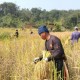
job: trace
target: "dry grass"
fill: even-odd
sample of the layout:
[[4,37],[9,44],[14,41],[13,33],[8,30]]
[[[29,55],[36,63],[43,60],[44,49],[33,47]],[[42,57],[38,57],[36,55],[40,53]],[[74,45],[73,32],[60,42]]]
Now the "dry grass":
[[[40,71],[42,75],[44,72],[46,76],[48,74],[45,72],[49,72],[51,68],[48,67],[50,66],[45,67],[46,64],[47,66],[48,64],[49,63],[42,64],[45,62],[40,62],[36,65],[34,64],[33,63],[33,59],[38,56],[39,56],[42,51],[44,48],[44,42],[38,35],[36,30],[34,30],[34,34],[31,35],[30,32],[30,30],[24,30],[26,31],[19,30],[19,38],[17,39],[14,37],[13,36],[14,32],[15,34],[15,29],[9,29],[5,28],[7,29],[0,29],[0,34],[3,33],[8,32],[11,36],[11,38],[9,39],[0,40],[0,80],[35,80],[37,79],[34,79],[33,74],[34,76],[34,70],[37,71],[39,70],[39,74],[40,74]],[[79,48],[80,42],[73,47],[69,44],[71,43],[67,41],[66,45],[65,42],[69,37],[71,33],[72,32],[60,32],[58,33],[50,33],[53,34],[59,37],[61,40],[64,47],[64,49],[68,59],[69,70],[70,76],[70,80],[80,80],[80,75],[79,77],[80,73],[80,46]],[[39,75],[35,72],[35,73],[38,77]],[[36,66],[38,65],[40,64],[40,66],[38,67]],[[41,71],[40,70],[42,68],[43,72]],[[43,67],[41,66],[45,66]]]
[[38,62],[35,66],[34,72],[35,70],[34,75],[34,80],[42,80],[46,79],[50,80],[51,78],[52,76],[53,78],[52,74],[53,70],[51,68],[51,64],[47,62],[43,61],[39,61],[41,62]]
[[[54,66],[54,65],[52,61],[50,62],[46,62],[43,58],[43,60],[39,62],[35,65],[34,74],[34,80],[43,80],[47,79],[48,80],[52,80],[54,76],[53,73],[54,68],[53,70]],[[43,57],[44,58],[48,57],[49,55],[50,57],[50,53],[46,51],[42,51]]]

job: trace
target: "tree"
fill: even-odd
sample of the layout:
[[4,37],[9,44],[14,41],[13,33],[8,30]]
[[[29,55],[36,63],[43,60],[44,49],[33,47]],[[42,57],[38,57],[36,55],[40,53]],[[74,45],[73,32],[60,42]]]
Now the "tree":
[[[5,2],[2,4],[0,4],[0,26],[3,27],[19,27],[24,24],[26,23],[30,23],[28,24],[32,23],[37,25],[37,27],[40,25],[48,23],[56,24],[57,23],[65,28],[70,29],[71,29],[76,25],[78,25],[79,27],[80,23],[80,10],[68,10],[70,11],[62,10],[55,10],[47,11],[44,9],[45,10],[41,10],[41,8],[32,8],[31,10],[27,9],[23,8],[25,9],[19,9],[19,8],[16,4],[9,2]],[[58,29],[61,27],[56,26],[56,29]],[[49,27],[50,29],[50,26]]]
[[31,11],[30,13],[29,9],[23,9],[19,11],[19,17],[22,21],[23,22],[28,21],[29,23],[31,16]]
[[12,3],[4,2],[4,3],[0,5],[0,9],[2,9],[2,15],[4,15],[4,16],[8,14],[9,13],[14,16],[17,16],[18,13],[17,12],[19,8],[16,4]]
[[40,20],[40,16],[39,16],[41,12],[41,9],[39,8],[32,8],[31,11],[32,17],[31,17],[33,22],[39,21]]

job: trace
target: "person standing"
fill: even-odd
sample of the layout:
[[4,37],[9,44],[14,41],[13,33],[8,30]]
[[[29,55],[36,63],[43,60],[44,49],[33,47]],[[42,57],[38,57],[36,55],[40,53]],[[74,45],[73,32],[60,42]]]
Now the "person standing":
[[71,44],[74,45],[72,44],[77,43],[80,37],[80,32],[78,32],[78,27],[77,26],[75,27],[74,28],[75,31],[71,34],[71,38],[70,41],[71,39]]
[[17,39],[19,37],[19,33],[17,29],[14,36],[16,36]]

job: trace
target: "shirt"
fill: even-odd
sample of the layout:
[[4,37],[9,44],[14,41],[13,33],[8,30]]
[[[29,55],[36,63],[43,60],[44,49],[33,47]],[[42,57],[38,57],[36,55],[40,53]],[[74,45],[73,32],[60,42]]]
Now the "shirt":
[[72,44],[75,42],[78,42],[78,40],[80,37],[80,32],[76,31],[74,31],[71,36]]
[[51,58],[58,59],[63,59],[65,54],[64,55],[64,50],[61,42],[59,38],[53,35],[50,35],[50,39],[45,41],[45,50],[50,51],[51,55],[52,56],[48,58],[50,58],[53,57]]
[[71,36],[71,40],[77,40],[77,42],[80,36],[80,32],[76,31],[74,31]]

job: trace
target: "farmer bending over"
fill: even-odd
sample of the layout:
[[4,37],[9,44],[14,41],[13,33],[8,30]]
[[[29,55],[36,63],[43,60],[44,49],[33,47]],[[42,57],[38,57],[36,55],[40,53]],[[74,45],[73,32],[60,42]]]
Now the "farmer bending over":
[[[63,60],[65,60],[67,58],[65,56],[64,50],[60,40],[59,38],[53,35],[50,35],[50,34],[46,26],[41,26],[38,28],[38,32],[41,38],[44,40],[45,40],[45,50],[48,51],[51,53],[51,56],[44,59],[45,61],[51,61],[51,60],[55,62],[55,66],[57,68],[57,71],[58,73],[57,73],[57,78],[60,75],[60,77],[58,78],[58,80],[65,80],[63,79]],[[41,56],[34,59],[34,62],[36,62],[37,60],[42,60],[43,59],[43,56]],[[61,78],[60,78],[61,77]]]

